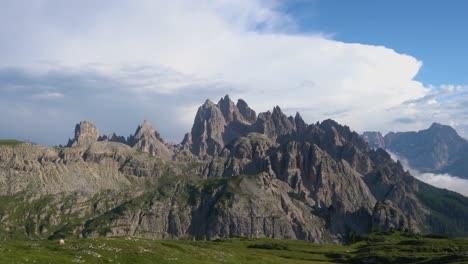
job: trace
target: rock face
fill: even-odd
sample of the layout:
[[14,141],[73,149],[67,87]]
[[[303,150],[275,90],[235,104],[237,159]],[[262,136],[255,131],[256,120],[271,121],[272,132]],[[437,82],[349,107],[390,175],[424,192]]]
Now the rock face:
[[99,137],[98,141],[118,142],[120,143],[127,144],[127,139],[125,137],[121,136],[118,135],[114,133],[110,133],[109,135],[106,135]]
[[444,173],[450,173],[456,176],[468,178],[468,166],[463,166],[468,160],[468,142],[457,134],[457,133],[452,127],[435,123],[427,129],[416,132],[399,132],[397,133],[391,132],[383,137],[377,132],[365,132],[362,137],[368,142],[370,147],[379,147],[384,148],[394,153],[400,158],[405,159],[410,167],[421,172]]
[[76,125],[74,138],[69,140],[68,147],[76,146],[81,145],[88,145],[98,141],[99,135],[99,131],[95,125],[87,121],[83,121]]
[[198,109],[191,132],[185,136],[182,144],[190,146],[193,154],[202,158],[207,159],[220,153],[224,146],[236,138],[247,134],[253,132],[264,134],[274,139],[280,136],[295,132],[299,128],[304,129],[306,125],[298,113],[295,118],[286,116],[277,105],[272,112],[261,113],[256,117],[255,111],[250,108],[245,101],[240,98],[235,105],[227,95],[216,104],[208,100]]
[[255,113],[243,100],[239,100],[236,106],[227,95],[216,104],[208,100],[198,109],[191,132],[184,139],[183,144],[189,145],[193,153],[197,156],[204,158],[218,154],[227,143],[238,136],[249,132],[251,124],[256,120]]
[[[349,232],[367,233],[373,230],[387,231],[397,229],[462,236],[468,236],[468,198],[448,191],[432,187],[415,179],[383,149],[373,149],[356,133],[332,120],[309,125],[297,113],[295,117],[287,117],[278,106],[271,111],[257,115],[242,100],[235,104],[226,96],[216,104],[207,101],[198,111],[193,128],[180,145],[167,145],[148,122],[144,122],[125,143],[112,142],[116,136],[108,136],[97,142],[83,140],[85,133],[94,129],[79,129],[76,142],[83,142],[71,148],[51,148],[29,144],[10,146],[0,146],[0,198],[8,201],[0,204],[0,236],[8,238],[42,238],[116,236],[134,236],[158,239],[212,239],[230,237],[263,237],[300,239],[322,243],[345,243]],[[443,205],[434,201],[444,200]]]
[[296,129],[294,120],[292,118],[288,118],[281,110],[277,105],[273,110],[273,112],[267,111],[269,112],[261,113],[259,115],[257,121],[254,126],[254,131],[260,133],[265,134],[270,137],[275,139],[280,136],[292,133]]
[[136,130],[134,135],[132,135],[127,139],[114,133],[110,133],[109,135],[100,136],[99,131],[95,125],[87,121],[83,121],[76,125],[74,139],[70,139],[67,145],[69,147],[84,146],[88,146],[96,142],[118,142],[129,146],[137,150],[151,154],[151,155],[169,160],[173,158],[173,150],[167,145],[164,142],[160,135],[148,121],[145,120]]
[[245,101],[241,99],[239,99],[236,105],[239,111],[243,118],[246,122],[251,124],[255,123],[257,117],[255,111],[251,109]]
[[[279,139],[282,143],[276,142],[264,134],[251,133],[244,137],[239,138],[227,145],[219,157],[212,160],[206,171],[209,177],[232,177],[236,175],[247,175],[266,174],[272,179],[277,179],[288,184],[292,190],[288,191],[313,210],[313,214],[328,220],[328,227],[330,232],[336,234],[343,234],[350,228],[359,232],[370,232],[371,228],[380,229],[393,227],[398,228],[407,228],[414,231],[419,231],[426,212],[418,201],[405,197],[403,193],[416,193],[416,180],[404,172],[403,168],[394,163],[388,154],[382,156],[374,153],[357,134],[331,120],[327,120],[317,125],[311,125],[302,133],[288,134]],[[398,209],[408,216],[395,219],[384,211],[376,209],[377,203],[391,204],[396,203],[404,206]],[[381,219],[385,213],[385,221],[393,221],[392,224],[381,224],[373,218]],[[384,167],[379,164],[385,164],[390,167]],[[377,180],[375,174],[380,176]]]
[[163,140],[153,127],[149,122],[145,120],[142,125],[138,126],[136,130],[134,135],[130,137],[128,141],[129,145],[135,149],[140,151],[149,153],[154,156],[166,159],[171,159],[173,154],[171,150],[165,145]]
[[135,150],[124,144],[113,142],[96,142],[89,145],[79,145],[73,148],[55,149],[37,145],[22,144],[14,148],[4,147],[0,149],[0,195],[13,195],[22,191],[27,190],[41,194],[55,194],[63,192],[81,192],[93,194],[103,190],[120,190],[132,186],[135,190],[145,188],[136,183],[145,178],[150,179],[163,173],[167,166],[153,157],[139,153]]
[[369,146],[370,147],[375,149],[380,148],[385,148],[385,140],[381,133],[380,132],[368,131],[367,131],[362,134],[363,139],[367,142],[368,142]]

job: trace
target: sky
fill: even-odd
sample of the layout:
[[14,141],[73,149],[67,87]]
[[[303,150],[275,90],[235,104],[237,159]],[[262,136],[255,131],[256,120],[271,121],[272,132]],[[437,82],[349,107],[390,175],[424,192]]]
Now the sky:
[[148,0],[92,0],[72,1],[50,0],[0,0],[0,134],[0,138],[14,138],[49,145],[65,144],[79,121],[88,120],[96,124],[102,134],[113,132],[126,136],[132,133],[143,120],[149,120],[167,141],[180,142],[186,132],[190,130],[197,108],[207,99],[216,101],[227,93],[234,101],[241,97],[258,112],[270,110],[277,104],[289,115],[299,111],[308,124],[331,118],[359,132],[374,130],[383,132],[425,129],[435,122],[451,125],[463,136],[468,137],[468,51],[468,17],[464,14],[468,8],[467,1],[415,1],[257,0],[176,0],[170,1]]

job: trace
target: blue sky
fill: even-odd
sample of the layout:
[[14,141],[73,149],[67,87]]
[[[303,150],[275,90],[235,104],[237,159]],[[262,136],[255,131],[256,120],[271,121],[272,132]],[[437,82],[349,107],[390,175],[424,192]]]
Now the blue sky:
[[374,45],[382,45],[393,49],[400,53],[409,54],[425,62],[416,79],[426,84],[439,85],[449,83],[468,84],[468,14],[468,1],[458,0],[439,1],[431,0],[419,0],[407,1],[403,0],[381,1],[364,0],[358,1],[350,1],[330,0],[322,1],[293,1],[282,8],[287,12],[299,19],[299,32],[323,32],[327,34],[331,34],[333,39],[346,42],[364,43]]
[[468,9],[465,1],[399,1],[213,0],[86,0],[67,2],[60,0],[4,0],[0,12],[0,122],[7,125],[0,127],[0,138],[27,139],[47,145],[64,144],[73,134],[74,125],[83,119],[95,123],[103,134],[114,132],[126,136],[133,132],[142,120],[149,120],[167,141],[180,142],[191,126],[198,106],[208,99],[216,102],[227,93],[235,100],[242,98],[258,112],[270,110],[277,104],[288,114],[293,115],[298,110],[309,124],[331,117],[357,131],[376,130],[384,132],[425,129],[435,122],[453,125],[463,136],[468,136],[468,83],[466,71],[468,35],[466,31],[467,18],[462,15]]

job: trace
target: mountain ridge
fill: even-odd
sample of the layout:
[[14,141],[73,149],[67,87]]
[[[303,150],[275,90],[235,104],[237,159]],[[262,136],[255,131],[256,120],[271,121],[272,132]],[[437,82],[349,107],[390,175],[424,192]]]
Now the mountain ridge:
[[384,136],[378,132],[365,132],[361,135],[368,143],[370,147],[377,148],[384,148],[394,153],[398,156],[406,160],[411,168],[421,172],[438,173],[445,173],[467,179],[468,177],[468,167],[464,165],[468,160],[468,141],[457,134],[455,129],[447,125],[443,125],[438,123],[433,123],[429,128],[417,131],[403,132],[389,132]]
[[[132,236],[156,239],[213,239],[229,237],[264,237],[298,239],[322,243],[346,243],[349,232],[368,233],[372,231],[405,230],[413,232],[430,232],[455,236],[468,235],[468,198],[445,190],[434,189],[412,177],[399,162],[394,162],[388,153],[381,149],[373,150],[356,132],[330,119],[314,124],[306,124],[298,112],[294,117],[285,115],[278,106],[253,118],[255,112],[241,99],[236,105],[226,96],[216,104],[208,100],[198,110],[192,129],[180,144],[166,144],[149,122],[143,122],[132,135],[122,142],[122,137],[112,135],[121,142],[99,135],[97,128],[89,122],[81,122],[75,129],[75,136],[70,147],[54,148],[28,144],[0,147],[0,235],[7,238],[41,238],[115,236]],[[452,212],[445,211],[433,202],[434,196],[442,197]]]

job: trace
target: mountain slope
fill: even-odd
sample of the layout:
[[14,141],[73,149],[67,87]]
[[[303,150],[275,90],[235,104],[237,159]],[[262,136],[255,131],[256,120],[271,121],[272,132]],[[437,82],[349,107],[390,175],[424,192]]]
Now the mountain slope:
[[[0,236],[4,238],[39,238],[117,236],[133,236],[157,239],[211,239],[231,237],[264,237],[298,239],[324,243],[342,243],[348,241],[350,233],[368,233],[372,231],[407,230],[414,232],[432,232],[456,236],[468,233],[465,213],[468,207],[468,198],[429,186],[415,179],[382,149],[372,150],[358,134],[332,120],[307,125],[297,113],[295,117],[288,117],[277,107],[254,118],[254,112],[240,99],[236,106],[226,96],[216,105],[208,101],[198,110],[194,126],[182,144],[170,146],[165,144],[154,128],[145,121],[126,142],[113,142],[98,137],[97,128],[77,130],[92,133],[91,140],[79,140],[84,133],[79,133],[69,148],[51,148],[29,144],[0,146]],[[450,213],[433,202],[433,197],[440,197],[451,209]],[[457,224],[450,228],[450,220]]]

